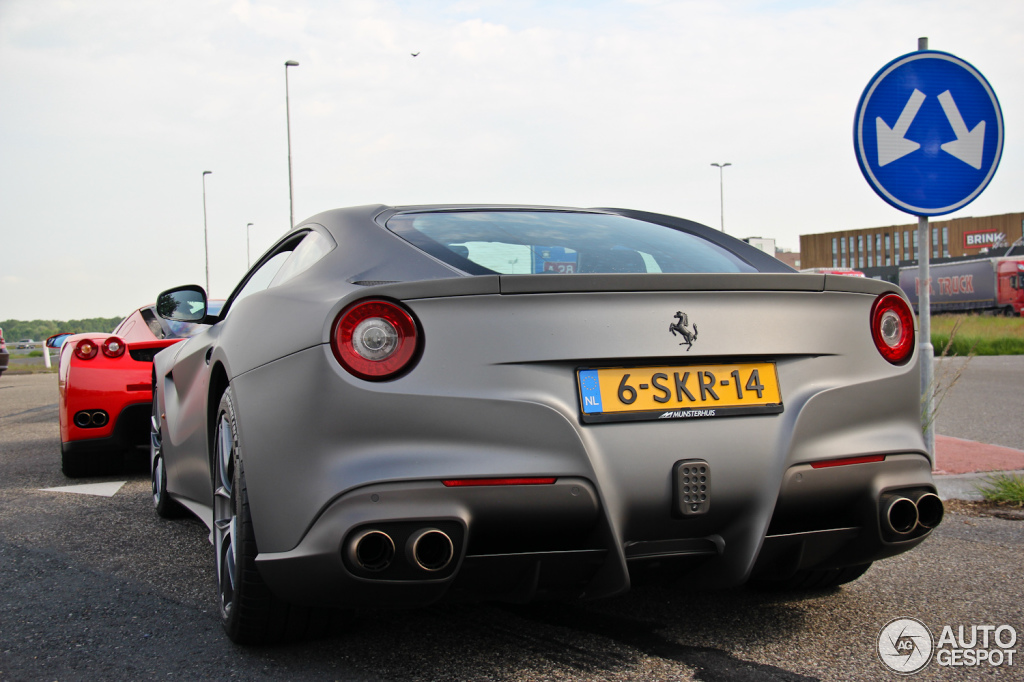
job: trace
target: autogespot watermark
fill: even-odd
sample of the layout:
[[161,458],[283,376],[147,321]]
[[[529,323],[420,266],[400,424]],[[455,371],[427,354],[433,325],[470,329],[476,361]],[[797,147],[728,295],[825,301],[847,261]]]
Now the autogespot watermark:
[[1015,664],[1017,637],[1017,630],[1011,625],[973,624],[969,625],[944,625],[938,639],[934,638],[930,630],[921,620],[914,618],[897,618],[890,621],[880,630],[877,642],[878,656],[882,663],[894,673],[909,675],[921,671],[933,661],[939,666],[952,668],[1009,667]]

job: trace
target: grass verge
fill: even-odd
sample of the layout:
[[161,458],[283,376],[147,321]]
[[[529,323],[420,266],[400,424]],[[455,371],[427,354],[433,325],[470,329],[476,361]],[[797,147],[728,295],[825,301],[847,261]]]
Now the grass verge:
[[11,375],[45,373],[56,373],[58,369],[56,357],[51,359],[51,368],[46,368],[41,358],[37,362],[25,363],[10,363],[7,370],[4,372],[4,376]]
[[931,341],[937,355],[948,346],[945,354],[951,356],[984,355],[1024,355],[1024,317],[1000,317],[984,315],[955,315],[946,314],[931,316]]
[[1024,476],[1013,474],[1001,474],[988,475],[976,488],[986,501],[1008,503],[1024,507]]

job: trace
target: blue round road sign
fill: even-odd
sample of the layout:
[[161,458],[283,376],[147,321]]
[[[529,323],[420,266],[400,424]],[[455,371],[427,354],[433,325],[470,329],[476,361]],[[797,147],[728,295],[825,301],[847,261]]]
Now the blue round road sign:
[[901,211],[920,216],[941,215],[955,211],[974,200],[988,185],[1000,161],[1003,144],[1003,120],[999,103],[990,84],[973,66],[953,55],[937,51],[919,51],[899,57],[882,68],[869,82],[858,103],[854,127],[854,142],[859,165],[867,181],[883,200]]

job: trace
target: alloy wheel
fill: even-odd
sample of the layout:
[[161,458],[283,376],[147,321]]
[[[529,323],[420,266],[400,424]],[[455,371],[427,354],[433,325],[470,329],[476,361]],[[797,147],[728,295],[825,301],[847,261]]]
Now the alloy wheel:
[[217,566],[218,589],[223,619],[229,617],[233,608],[239,579],[237,506],[234,494],[234,468],[235,450],[232,424],[227,413],[221,413],[217,426],[215,441],[215,458],[214,531]]
[[151,419],[150,427],[151,461],[152,470],[151,481],[154,506],[159,507],[161,500],[161,492],[165,486],[165,474],[162,453],[162,437],[157,417],[154,415]]

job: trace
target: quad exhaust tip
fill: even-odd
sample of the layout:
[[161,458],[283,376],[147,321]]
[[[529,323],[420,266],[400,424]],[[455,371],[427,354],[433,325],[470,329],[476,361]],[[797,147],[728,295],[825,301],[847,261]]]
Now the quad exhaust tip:
[[885,530],[898,536],[905,536],[909,535],[919,528],[926,532],[938,526],[944,515],[944,506],[940,498],[934,493],[927,491],[915,491],[907,496],[896,494],[884,496],[881,501],[881,509]]
[[[416,530],[405,541],[404,556],[399,557],[399,563],[415,569],[429,573],[435,573],[443,570],[451,565],[455,554],[454,542],[448,534],[437,528],[427,527]],[[371,528],[354,534],[345,545],[344,554],[349,564],[368,572],[379,573],[387,570],[395,564],[396,554],[395,542],[389,534],[379,529]]]
[[921,526],[927,529],[932,529],[938,526],[942,520],[944,515],[944,506],[941,500],[936,494],[928,492],[921,495],[915,501],[919,517],[918,521]]
[[348,553],[350,561],[367,571],[378,572],[387,569],[392,563],[395,553],[395,546],[393,540],[388,534],[378,530],[368,530],[359,534],[351,540],[348,546]]
[[912,500],[906,497],[893,497],[883,504],[884,517],[890,530],[896,534],[903,535],[911,533],[917,526],[919,519],[918,509]]
[[442,570],[450,564],[454,556],[454,545],[449,535],[436,528],[426,528],[417,531],[411,535],[406,544],[406,555],[409,562],[420,569],[430,572],[434,572]]
[[76,413],[73,418],[74,424],[80,428],[99,428],[105,426],[109,420],[107,413],[103,410],[84,410]]

